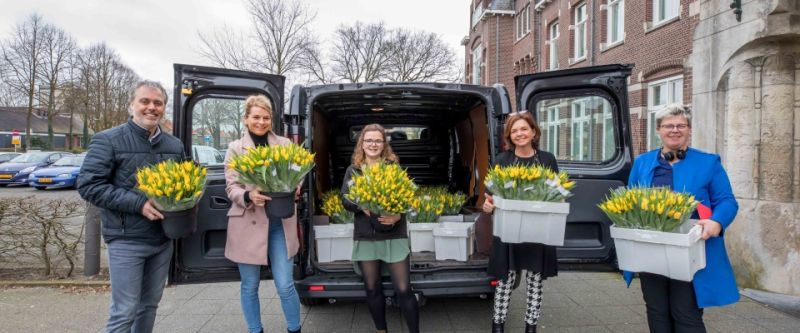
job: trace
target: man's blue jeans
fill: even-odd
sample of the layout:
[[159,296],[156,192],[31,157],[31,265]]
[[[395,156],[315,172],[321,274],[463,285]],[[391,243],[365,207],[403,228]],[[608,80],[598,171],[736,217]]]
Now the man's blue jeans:
[[[295,331],[300,329],[300,307],[299,298],[294,286],[293,273],[293,259],[288,257],[284,232],[281,219],[270,217],[268,241],[268,254],[272,275],[278,295],[279,295],[288,330]],[[262,328],[260,313],[260,305],[258,293],[260,278],[260,265],[245,264],[239,263],[239,268],[241,280],[241,303],[246,322],[250,332],[259,332]]]
[[167,242],[161,245],[154,245],[133,241],[120,239],[114,240],[107,244],[110,275],[112,293],[106,332],[112,333],[121,332],[153,332],[157,308],[162,296],[168,273],[170,259],[173,251],[172,242]]

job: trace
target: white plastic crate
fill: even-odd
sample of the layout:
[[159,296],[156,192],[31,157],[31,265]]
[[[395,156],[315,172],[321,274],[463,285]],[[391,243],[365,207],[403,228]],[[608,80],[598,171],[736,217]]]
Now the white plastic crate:
[[570,207],[569,203],[516,200],[504,199],[498,196],[494,196],[495,207],[493,225],[493,234],[506,243],[538,243],[556,246],[563,246],[566,222]]
[[663,232],[646,230],[611,227],[610,232],[615,244],[620,269],[632,272],[645,272],[662,275],[674,279],[684,281],[691,281],[695,273],[706,266],[705,241],[701,238],[702,230],[700,226],[693,226],[695,220],[689,220],[681,226],[677,232]]
[[439,217],[437,221],[440,222],[474,222],[478,215],[479,214],[460,214],[456,215],[443,215]]
[[457,222],[442,222],[433,229],[435,248],[435,256],[436,260],[446,260],[467,261],[473,250],[474,234],[473,223]]
[[438,225],[437,221],[432,223],[408,223],[408,227],[409,239],[412,252],[430,252],[435,251],[433,233],[433,228]]
[[353,224],[332,224],[328,225],[315,225],[314,227],[317,250],[317,258],[319,263],[326,263],[341,260],[351,260],[352,256],[353,240]]

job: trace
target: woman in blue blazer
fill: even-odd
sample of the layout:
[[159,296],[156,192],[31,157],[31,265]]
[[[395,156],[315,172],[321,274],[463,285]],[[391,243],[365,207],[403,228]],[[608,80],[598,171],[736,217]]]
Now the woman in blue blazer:
[[[704,228],[702,236],[706,241],[706,267],[695,274],[691,283],[647,273],[640,273],[641,288],[647,309],[648,324],[651,332],[705,332],[702,308],[727,305],[738,301],[739,295],[732,268],[727,255],[723,238],[726,228],[734,221],[738,208],[727,174],[723,168],[719,156],[688,147],[691,136],[691,114],[678,104],[671,104],[656,113],[656,126],[663,147],[642,154],[635,159],[629,178],[628,186],[667,186],[678,192],[684,191],[693,194],[700,203],[712,209],[712,216],[707,219],[701,219],[696,223]],[[625,274],[628,281],[633,274]]]

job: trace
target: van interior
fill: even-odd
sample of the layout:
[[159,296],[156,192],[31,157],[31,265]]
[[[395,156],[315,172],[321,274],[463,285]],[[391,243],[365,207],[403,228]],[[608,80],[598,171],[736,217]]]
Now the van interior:
[[[322,93],[311,101],[310,113],[311,135],[309,140],[315,154],[316,167],[313,173],[313,198],[310,207],[312,215],[324,215],[320,208],[322,194],[329,190],[341,188],[343,178],[352,156],[361,128],[368,124],[378,123],[387,129],[386,142],[391,145],[401,164],[418,185],[444,185],[452,192],[457,191],[467,194],[468,199],[462,210],[464,214],[477,213],[483,202],[483,179],[489,167],[489,138],[486,103],[480,95],[466,91],[446,91],[420,88],[412,90],[406,87],[395,89],[385,87],[378,90],[338,91]],[[411,272],[459,267],[484,267],[488,261],[488,246],[478,245],[465,263],[451,260],[436,261],[433,252],[416,252],[411,255]],[[338,261],[330,263],[317,263],[313,253],[312,260],[318,269],[331,272],[353,270],[351,261]],[[476,224],[476,241],[485,244],[491,240],[491,227],[479,228]]]

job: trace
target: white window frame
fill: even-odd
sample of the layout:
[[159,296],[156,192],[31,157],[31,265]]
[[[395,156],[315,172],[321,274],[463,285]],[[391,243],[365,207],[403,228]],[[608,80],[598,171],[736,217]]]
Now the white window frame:
[[[648,151],[657,148],[660,144],[659,140],[652,140],[658,136],[655,136],[655,113],[668,104],[673,103],[683,104],[683,75],[678,75],[648,83],[648,99],[647,104],[648,108],[647,119],[647,137]],[[662,87],[665,88],[664,92],[665,94],[659,104],[656,104],[654,91]]]
[[[653,24],[654,26],[670,20],[680,15],[680,0],[653,0],[652,5],[653,9],[652,16]],[[663,18],[659,18],[662,16],[663,14]]]
[[531,30],[530,27],[530,5],[526,5],[522,10],[517,13],[516,18],[516,40],[520,40],[529,34]]
[[558,59],[558,39],[559,35],[558,26],[558,21],[551,23],[548,29],[549,31],[549,44],[550,48],[549,53],[550,61],[548,65],[548,70],[555,70],[559,68]]
[[478,85],[482,84],[482,73],[481,71],[482,53],[483,50],[482,45],[478,45],[473,51],[472,58],[472,84]]
[[[555,105],[551,106],[545,107],[546,121],[542,125],[547,131],[547,135],[548,137],[546,150],[552,154],[557,157],[559,156],[559,143],[560,111],[560,105]],[[549,138],[551,134],[554,139],[550,140]]]
[[[570,103],[571,116],[571,127],[570,156],[572,161],[582,161],[591,159],[591,151],[590,151],[587,159],[583,158],[584,153],[583,149],[584,145],[583,139],[584,135],[576,136],[576,129],[580,129],[584,124],[588,124],[589,133],[588,138],[588,146],[590,150],[592,149],[591,139],[592,141],[592,130],[593,124],[592,119],[592,115],[588,110],[588,100],[584,99],[578,99]],[[581,105],[580,114],[578,114],[575,105]],[[577,142],[577,155],[574,148]]]
[[[609,104],[604,99],[600,102],[603,110],[602,115],[602,145],[601,152],[603,161],[610,159],[615,154],[616,150],[615,144],[611,151],[606,151],[606,145],[608,144],[606,136],[607,131],[611,130],[611,140],[615,142],[613,115],[611,111],[611,105]],[[610,122],[610,126],[607,126],[609,120]]]
[[586,44],[587,36],[587,20],[588,14],[586,11],[586,2],[576,6],[573,13],[575,19],[574,30],[574,62],[585,59],[587,55],[587,48]]
[[[607,9],[606,22],[607,29],[606,40],[607,45],[615,44],[623,41],[625,36],[624,23],[624,0],[609,0],[606,9]],[[613,20],[615,13],[617,16],[617,23],[615,26]],[[614,36],[615,31],[617,35],[615,40]]]

